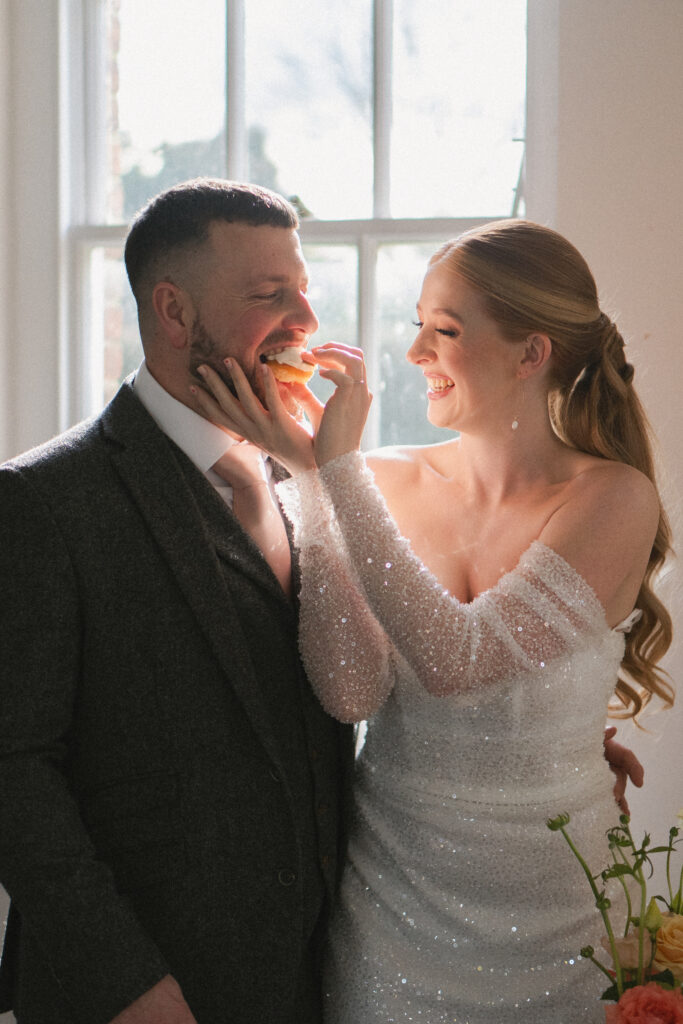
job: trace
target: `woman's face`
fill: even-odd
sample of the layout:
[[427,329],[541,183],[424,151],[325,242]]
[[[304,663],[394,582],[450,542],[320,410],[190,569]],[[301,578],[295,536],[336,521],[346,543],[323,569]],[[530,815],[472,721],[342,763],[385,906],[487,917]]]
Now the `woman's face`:
[[427,381],[428,419],[435,425],[467,432],[478,432],[481,427],[498,429],[497,424],[505,424],[506,430],[519,411],[515,407],[520,397],[520,384],[517,374],[521,352],[518,345],[504,338],[498,326],[485,311],[480,295],[458,275],[440,263],[430,268],[426,275],[417,308],[419,332],[407,354],[407,359],[422,369]]

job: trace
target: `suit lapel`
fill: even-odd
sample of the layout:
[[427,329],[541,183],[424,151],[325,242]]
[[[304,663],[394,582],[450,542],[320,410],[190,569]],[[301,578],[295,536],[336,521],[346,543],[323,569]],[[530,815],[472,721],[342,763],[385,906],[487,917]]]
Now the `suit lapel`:
[[[199,625],[274,761],[279,764],[280,754],[269,724],[269,710],[253,672],[251,657],[241,630],[231,595],[223,579],[216,552],[206,532],[196,498],[174,456],[172,444],[159,429],[134,395],[130,385],[125,385],[102,415],[103,431],[109,443],[111,460],[155,539]],[[255,574],[259,584],[277,587],[284,604],[285,598],[276,581],[272,584],[249,551],[241,555],[235,551],[243,544],[244,534],[226,508],[223,551],[248,577],[250,586]],[[234,551],[230,544],[230,537],[237,543]]]

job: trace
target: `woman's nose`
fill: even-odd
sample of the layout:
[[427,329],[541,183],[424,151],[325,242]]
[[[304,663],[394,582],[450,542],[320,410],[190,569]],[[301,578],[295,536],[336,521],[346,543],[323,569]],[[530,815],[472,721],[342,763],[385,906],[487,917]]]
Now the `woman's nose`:
[[406,353],[406,359],[412,363],[417,364],[428,358],[428,347],[425,342],[423,329],[420,328],[416,337]]

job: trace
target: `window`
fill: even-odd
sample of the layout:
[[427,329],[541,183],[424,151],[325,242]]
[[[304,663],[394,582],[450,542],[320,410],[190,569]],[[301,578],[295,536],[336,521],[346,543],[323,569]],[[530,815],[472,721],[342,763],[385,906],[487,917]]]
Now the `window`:
[[318,0],[199,0],[191,5],[175,0],[77,0],[85,48],[80,146],[73,145],[84,171],[70,236],[73,258],[72,321],[83,325],[73,366],[83,367],[72,385],[77,416],[97,411],[141,358],[136,319],[122,264],[122,249],[129,217],[152,195],[179,180],[205,174],[255,181],[291,197],[300,210],[302,239],[311,270],[311,299],[322,324],[317,337],[361,344],[366,352],[375,393],[368,444],[436,440],[437,433],[425,420],[424,380],[403,358],[413,334],[414,307],[427,258],[440,243],[475,224],[522,212],[526,51],[526,0]]

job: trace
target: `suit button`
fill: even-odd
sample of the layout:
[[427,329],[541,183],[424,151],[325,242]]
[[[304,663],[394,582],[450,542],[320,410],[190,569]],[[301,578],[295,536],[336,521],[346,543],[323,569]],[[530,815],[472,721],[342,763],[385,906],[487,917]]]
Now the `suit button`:
[[282,869],[278,871],[278,880],[280,884],[286,887],[290,886],[296,881],[296,876],[294,872],[289,869]]
[[319,753],[317,749],[311,749],[309,752],[310,759],[312,762],[316,762],[319,758]]
[[323,867],[327,867],[330,863],[331,859],[329,855],[326,854],[321,857],[321,864]]
[[321,802],[317,806],[318,813],[321,817],[327,814],[329,807],[327,803]]

